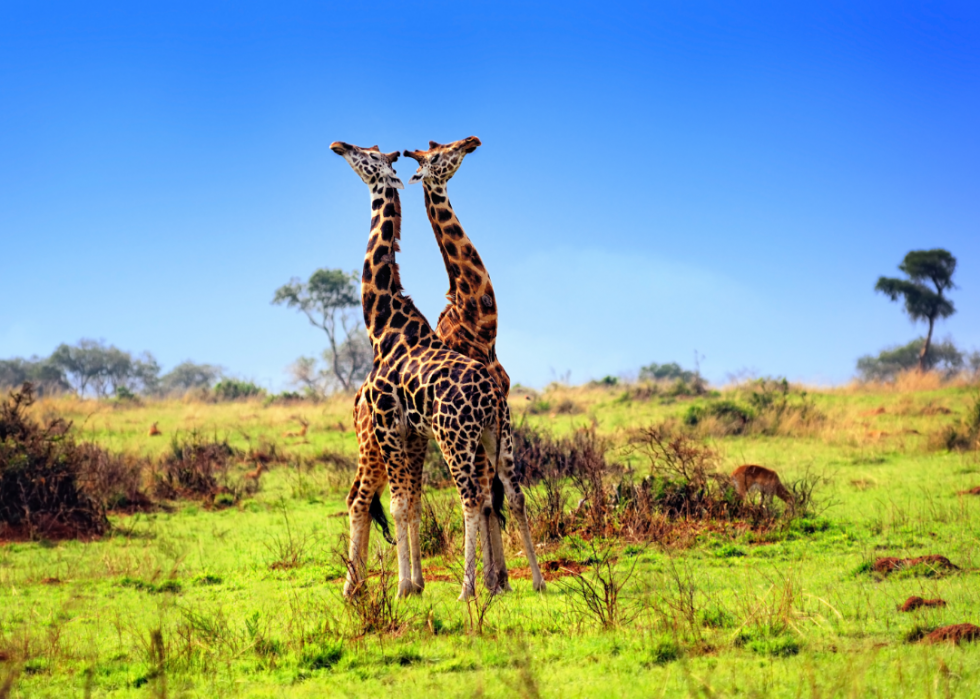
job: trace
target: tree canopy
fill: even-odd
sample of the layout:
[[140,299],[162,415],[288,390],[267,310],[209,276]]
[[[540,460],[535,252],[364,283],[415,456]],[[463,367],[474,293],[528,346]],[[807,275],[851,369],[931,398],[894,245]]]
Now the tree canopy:
[[337,269],[317,269],[305,283],[296,277],[276,290],[272,301],[273,305],[283,305],[301,311],[313,325],[326,333],[329,345],[323,354],[325,369],[317,369],[315,358],[302,357],[289,368],[295,382],[304,385],[311,391],[320,392],[333,383],[346,392],[352,390],[368,375],[372,360],[372,349],[361,324],[359,278],[356,272],[347,273]]
[[935,321],[941,318],[947,318],[955,313],[955,306],[943,293],[956,287],[952,281],[957,262],[956,258],[945,249],[910,251],[899,266],[899,270],[907,275],[907,279],[884,277],[879,277],[874,290],[884,294],[893,301],[904,300],[906,313],[913,322],[924,321],[928,322],[928,331],[919,353],[918,364],[920,371],[926,371],[926,359],[931,342]]

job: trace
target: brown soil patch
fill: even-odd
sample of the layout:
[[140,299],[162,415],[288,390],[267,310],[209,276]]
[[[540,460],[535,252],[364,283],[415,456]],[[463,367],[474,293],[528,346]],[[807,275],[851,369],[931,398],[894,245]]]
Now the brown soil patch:
[[958,494],[965,495],[980,495],[980,486],[976,486],[968,490],[958,491]]
[[[581,574],[586,568],[586,566],[578,562],[568,559],[553,559],[555,560],[542,561],[538,563],[541,570],[543,578],[547,581],[555,580],[567,576]],[[530,567],[525,566],[523,567],[515,568],[509,571],[509,577],[519,579],[531,579]]]
[[58,585],[62,583],[60,579],[56,577],[46,577],[40,580],[41,584],[50,585]]
[[927,599],[917,596],[910,596],[898,609],[903,612],[909,612],[914,611],[922,607],[943,607],[947,606],[946,601],[939,598]]
[[958,566],[952,564],[950,560],[944,556],[938,555],[928,555],[914,558],[904,558],[888,557],[878,558],[875,562],[873,568],[875,572],[882,573],[889,573],[919,565],[929,565],[938,568],[954,570],[959,570]]
[[859,413],[862,416],[871,416],[885,414],[886,410],[882,405],[880,407],[870,410]]
[[926,636],[925,642],[929,643],[950,642],[958,644],[963,641],[972,641],[980,638],[980,627],[974,625],[969,623],[963,623],[942,627],[933,631]]
[[434,581],[447,582],[453,582],[457,580],[456,578],[443,568],[432,566],[423,569],[423,577],[426,582]]

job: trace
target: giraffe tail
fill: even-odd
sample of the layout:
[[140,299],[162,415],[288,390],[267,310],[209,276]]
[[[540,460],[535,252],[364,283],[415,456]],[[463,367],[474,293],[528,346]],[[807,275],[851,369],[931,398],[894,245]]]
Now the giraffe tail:
[[375,522],[387,543],[393,545],[395,541],[392,536],[390,531],[388,519],[380,500],[379,493],[375,492],[369,507],[369,513],[371,517]]
[[494,475],[491,485],[491,504],[495,514],[500,522],[501,529],[505,528],[506,522],[504,512],[505,492],[504,487],[499,475],[499,465],[501,449],[503,424],[507,406],[506,399],[498,389],[498,394],[501,406],[498,412],[497,427],[497,444],[494,469]]

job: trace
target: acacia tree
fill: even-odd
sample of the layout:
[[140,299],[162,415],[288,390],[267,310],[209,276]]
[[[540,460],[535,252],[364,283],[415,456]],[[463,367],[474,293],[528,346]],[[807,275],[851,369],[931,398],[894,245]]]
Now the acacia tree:
[[[931,344],[935,321],[939,318],[948,318],[956,312],[953,303],[943,295],[945,291],[955,288],[952,278],[957,262],[956,258],[945,249],[909,251],[898,268],[909,277],[906,279],[879,277],[874,290],[883,293],[893,301],[904,299],[906,312],[913,322],[928,321],[928,332],[918,356],[918,370],[923,373],[926,369],[926,360]],[[928,287],[931,282],[935,290]]]
[[[311,324],[323,330],[328,338],[329,346],[324,354],[331,381],[337,383],[342,390],[350,391],[367,375],[372,359],[370,344],[365,342],[366,336],[363,330],[360,311],[361,303],[356,272],[348,273],[335,269],[317,269],[306,283],[295,277],[277,290],[271,303],[297,309],[305,314]],[[308,375],[312,370],[309,358],[303,358],[296,364]]]

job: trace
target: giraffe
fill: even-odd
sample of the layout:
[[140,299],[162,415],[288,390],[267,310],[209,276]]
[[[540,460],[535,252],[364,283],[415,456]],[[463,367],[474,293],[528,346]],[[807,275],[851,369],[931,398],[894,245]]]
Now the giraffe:
[[[434,437],[446,459],[460,495],[464,517],[464,571],[460,601],[475,595],[476,542],[481,520],[491,513],[490,474],[476,459],[478,444],[486,450],[489,463],[513,466],[513,442],[506,405],[499,387],[483,365],[450,349],[441,342],[408,296],[402,293],[396,256],[400,234],[401,214],[398,190],[403,187],[391,165],[400,155],[334,141],[330,149],[342,156],[370,189],[372,214],[371,229],[361,280],[363,313],[374,352],[373,369],[358,394],[357,411],[369,410],[375,436],[381,452],[391,491],[391,512],[395,521],[399,568],[399,597],[418,591],[413,573],[421,573],[418,559],[413,565],[407,543],[411,516],[420,493],[422,457],[429,437]],[[361,511],[368,510],[377,493],[360,489],[351,495]],[[363,564],[359,544],[351,539],[351,560]],[[536,588],[543,580],[535,563],[532,567]]]
[[[461,165],[464,157],[482,144],[476,136],[471,137],[443,145],[431,140],[427,151],[403,151],[404,155],[418,161],[419,167],[408,183],[422,182],[427,215],[442,255],[449,279],[448,303],[439,316],[436,333],[445,344],[460,353],[485,364],[506,398],[509,394],[510,378],[496,356],[497,310],[495,296],[490,276],[475,247],[464,231],[449,201],[446,191],[447,184]],[[497,585],[500,590],[510,590],[505,562],[501,560],[497,573]],[[488,522],[495,546],[502,548],[499,519],[492,516]],[[497,473],[494,482],[494,493],[501,482]],[[486,455],[481,451],[477,458],[485,459]]]

